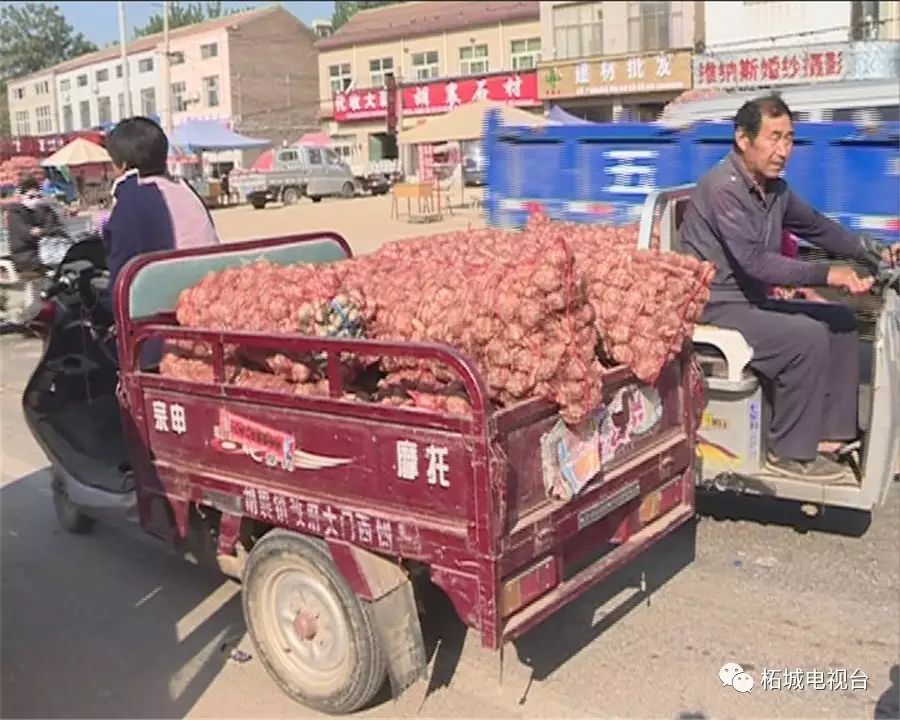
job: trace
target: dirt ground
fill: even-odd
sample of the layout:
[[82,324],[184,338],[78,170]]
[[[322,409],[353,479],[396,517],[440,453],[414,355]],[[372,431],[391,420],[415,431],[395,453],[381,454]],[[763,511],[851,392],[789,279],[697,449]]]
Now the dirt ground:
[[391,217],[392,199],[390,195],[374,197],[367,196],[350,199],[323,199],[320,203],[314,204],[306,200],[290,207],[274,204],[258,211],[247,205],[214,209],[213,216],[221,239],[228,242],[263,237],[328,230],[335,231],[344,236],[356,254],[366,254],[389,240],[485,226],[481,208],[471,206],[473,199],[482,199],[482,189],[466,188],[464,202],[471,207],[460,208],[462,201],[458,193],[454,195],[452,212],[443,211],[443,219],[437,222],[423,223],[410,222],[406,214],[406,201],[400,201],[401,219]]

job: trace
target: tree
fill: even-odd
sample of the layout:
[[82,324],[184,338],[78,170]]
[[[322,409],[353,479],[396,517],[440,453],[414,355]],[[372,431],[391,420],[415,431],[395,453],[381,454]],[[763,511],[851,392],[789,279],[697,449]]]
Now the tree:
[[[169,28],[173,29],[195,24],[244,11],[240,9],[234,9],[228,10],[224,8],[222,2],[179,2],[175,1],[170,3],[169,14]],[[134,36],[140,37],[163,32],[163,18],[162,13],[153,14],[143,27],[134,29]]]
[[336,31],[339,27],[345,23],[355,14],[359,11],[383,6],[393,4],[397,4],[398,0],[374,0],[368,1],[336,0],[334,10],[332,16],[332,31]]
[[79,33],[68,23],[57,5],[33,2],[27,2],[20,5],[6,3],[0,6],[0,102],[0,135],[9,135],[10,129],[8,111],[7,82],[12,79],[34,73],[62,62],[96,50],[96,46]]

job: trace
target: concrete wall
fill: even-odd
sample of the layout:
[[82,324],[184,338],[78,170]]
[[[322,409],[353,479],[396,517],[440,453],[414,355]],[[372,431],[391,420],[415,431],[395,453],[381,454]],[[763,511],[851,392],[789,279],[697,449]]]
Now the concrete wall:
[[732,51],[751,48],[793,46],[804,44],[843,42],[848,41],[851,18],[851,2],[834,1],[825,3],[781,1],[765,2],[744,2],[717,0],[705,2],[706,28],[706,46],[708,51],[719,49]]

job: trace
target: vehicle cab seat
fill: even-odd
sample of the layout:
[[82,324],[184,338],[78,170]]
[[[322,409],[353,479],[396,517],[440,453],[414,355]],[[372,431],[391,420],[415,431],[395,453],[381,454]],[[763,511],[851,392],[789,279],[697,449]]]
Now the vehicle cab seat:
[[[708,324],[696,324],[692,339],[697,353],[701,357],[711,355],[704,348],[713,348],[724,360],[725,366],[717,374],[729,383],[736,386],[741,384],[746,376],[747,367],[753,356],[753,349],[739,331]],[[661,233],[661,238],[669,238],[668,247],[664,246],[666,240],[661,240],[660,250],[664,251],[668,250],[678,253],[685,253],[680,241],[680,230],[687,204],[685,198],[670,205],[662,214],[659,219],[660,226],[668,225],[669,233]]]

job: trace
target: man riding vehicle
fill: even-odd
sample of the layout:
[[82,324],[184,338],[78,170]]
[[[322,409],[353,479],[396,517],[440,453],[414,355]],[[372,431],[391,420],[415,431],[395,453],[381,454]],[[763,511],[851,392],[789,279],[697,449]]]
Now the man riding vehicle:
[[700,179],[688,203],[680,235],[686,252],[716,265],[710,299],[700,322],[740,331],[754,353],[749,367],[770,383],[773,394],[773,413],[765,469],[788,478],[832,483],[844,476],[839,453],[858,436],[858,335],[854,313],[844,304],[771,298],[770,287],[835,287],[860,295],[869,291],[874,279],[860,277],[853,268],[786,257],[780,252],[784,230],[844,258],[863,259],[867,242],[813,209],[796,195],[781,176],[793,149],[793,116],[780,96],[769,95],[746,102],[735,115],[734,147],[727,157]]

